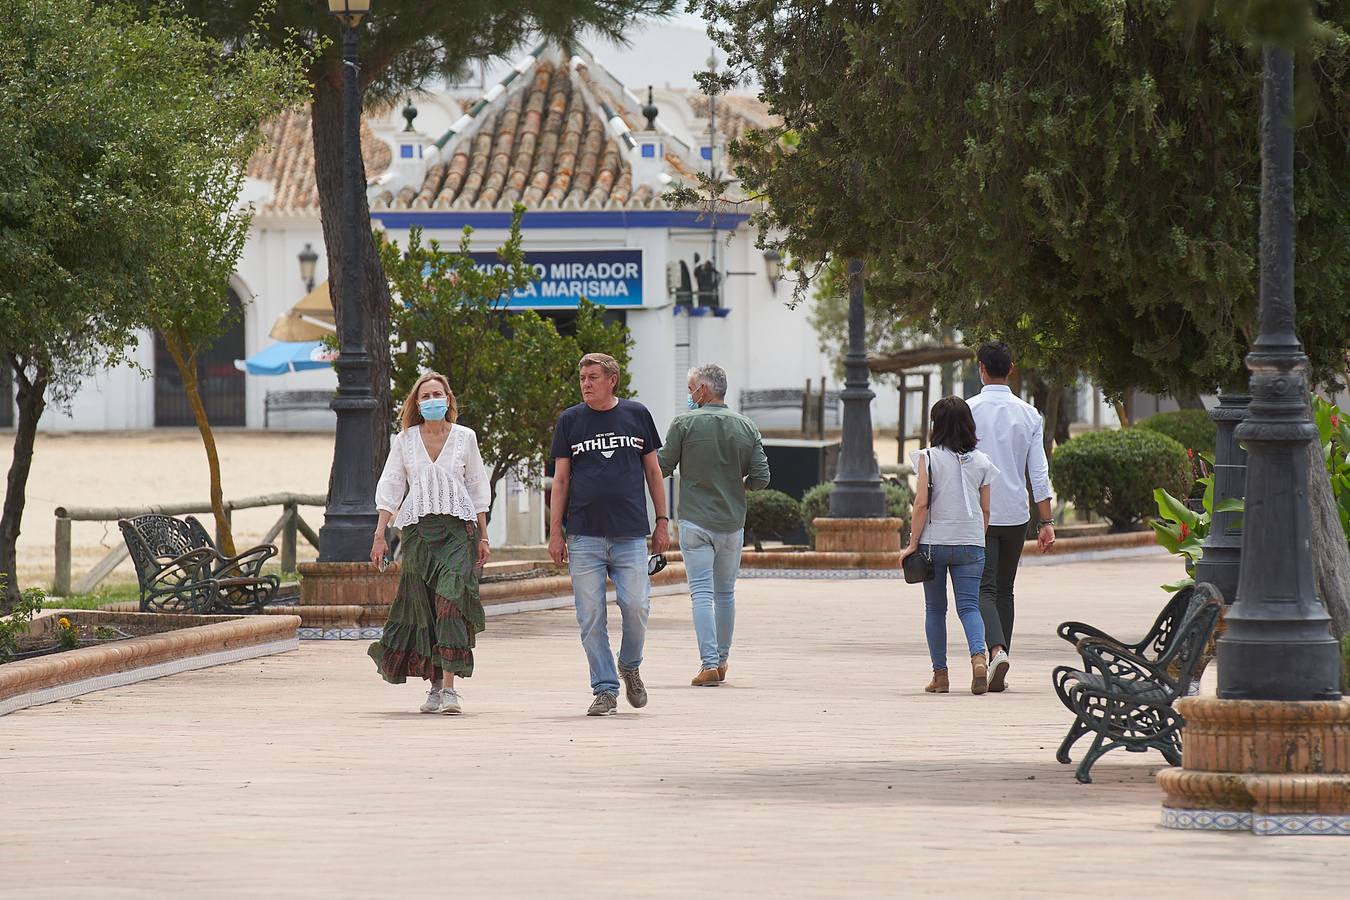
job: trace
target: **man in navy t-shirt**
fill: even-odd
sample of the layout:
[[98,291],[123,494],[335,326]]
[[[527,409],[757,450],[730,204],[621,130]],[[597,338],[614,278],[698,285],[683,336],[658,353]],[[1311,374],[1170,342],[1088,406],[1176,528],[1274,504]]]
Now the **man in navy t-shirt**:
[[[549,550],[555,564],[568,561],[582,643],[588,659],[594,699],[586,714],[597,717],[616,712],[619,680],[623,679],[627,700],[635,709],[647,705],[647,694],[639,673],[649,609],[650,580],[647,569],[647,535],[651,532],[653,552],[662,554],[669,545],[665,492],[657,452],[662,443],[650,413],[641,403],[615,397],[620,373],[618,363],[607,354],[586,354],[578,364],[583,403],[563,411],[556,426],[552,449],[555,466],[551,498]],[[617,671],[608,636],[605,600],[607,577],[614,581],[623,624]],[[656,513],[655,530],[649,528],[644,488],[652,497]]]

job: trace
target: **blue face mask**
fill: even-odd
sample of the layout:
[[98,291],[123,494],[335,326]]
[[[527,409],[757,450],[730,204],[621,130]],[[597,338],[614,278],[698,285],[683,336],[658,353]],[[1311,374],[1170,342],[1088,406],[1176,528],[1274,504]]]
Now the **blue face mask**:
[[687,403],[688,409],[692,410],[696,410],[700,408],[698,403],[693,399],[693,395],[689,394],[687,397]]
[[420,401],[419,402],[419,409],[424,419],[428,421],[441,421],[445,419],[448,411],[448,400],[445,398],[434,398]]

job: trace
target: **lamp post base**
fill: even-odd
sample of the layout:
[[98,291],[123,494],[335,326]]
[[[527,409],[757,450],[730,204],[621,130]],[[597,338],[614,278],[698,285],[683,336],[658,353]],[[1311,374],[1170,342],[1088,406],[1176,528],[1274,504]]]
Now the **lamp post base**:
[[1185,830],[1249,831],[1262,835],[1350,835],[1350,700],[1286,702],[1187,698],[1176,701],[1176,709],[1187,719],[1183,731],[1183,766],[1161,770],[1156,778],[1166,794],[1163,804],[1162,825]]

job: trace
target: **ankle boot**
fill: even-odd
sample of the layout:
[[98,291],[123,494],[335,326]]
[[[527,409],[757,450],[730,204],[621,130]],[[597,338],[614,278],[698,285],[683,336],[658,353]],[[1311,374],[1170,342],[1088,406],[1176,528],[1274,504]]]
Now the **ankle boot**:
[[987,658],[984,652],[971,656],[972,670],[972,693],[978,695],[986,693],[988,686],[988,667]]
[[945,693],[949,692],[949,682],[948,671],[945,669],[934,669],[931,682],[925,687],[925,691],[931,693]]

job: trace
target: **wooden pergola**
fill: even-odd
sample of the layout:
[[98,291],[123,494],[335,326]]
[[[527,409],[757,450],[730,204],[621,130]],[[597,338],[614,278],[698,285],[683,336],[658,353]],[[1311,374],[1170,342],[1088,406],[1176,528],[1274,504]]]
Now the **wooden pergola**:
[[[899,376],[898,463],[904,464],[904,450],[907,433],[906,401],[910,386],[911,370],[954,362],[962,362],[973,358],[975,352],[963,346],[941,344],[907,348],[885,354],[870,354],[867,360],[869,371],[875,374],[894,374]],[[919,438],[922,445],[926,446],[929,439],[929,423],[927,412],[931,404],[931,371],[917,375],[923,381],[917,386],[922,396],[922,412],[919,425]]]

